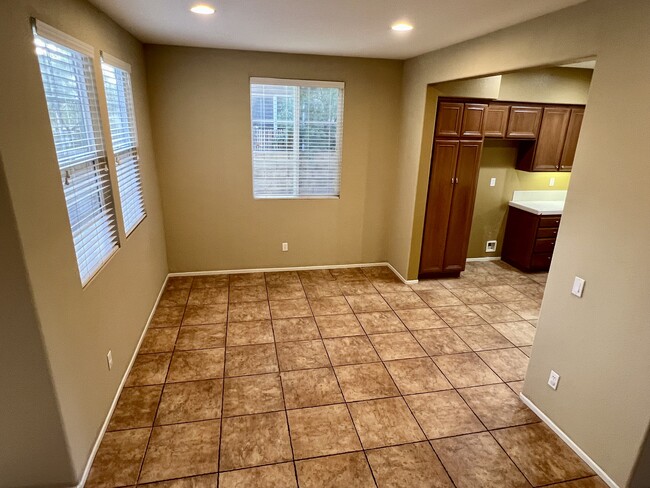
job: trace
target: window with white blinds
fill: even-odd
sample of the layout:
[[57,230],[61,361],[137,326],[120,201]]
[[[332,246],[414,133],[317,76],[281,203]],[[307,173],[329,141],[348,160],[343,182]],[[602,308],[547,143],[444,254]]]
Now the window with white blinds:
[[115,160],[119,194],[125,231],[128,236],[146,216],[140,174],[136,125],[130,71],[130,67],[120,61],[102,53],[102,70],[112,143]]
[[253,193],[255,198],[319,198],[340,197],[340,186],[344,84],[339,82],[329,82],[257,78],[250,78],[253,175]]
[[35,43],[51,125],[60,174],[67,208],[81,281],[84,286],[119,247],[118,237],[109,172],[103,139],[93,67],[93,48],[36,20],[34,27]]

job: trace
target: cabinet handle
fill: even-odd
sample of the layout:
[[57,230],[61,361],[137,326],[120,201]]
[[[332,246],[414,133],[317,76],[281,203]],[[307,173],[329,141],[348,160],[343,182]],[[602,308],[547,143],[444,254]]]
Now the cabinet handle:
[[459,180],[456,176],[455,181],[455,183],[458,184],[459,182]]

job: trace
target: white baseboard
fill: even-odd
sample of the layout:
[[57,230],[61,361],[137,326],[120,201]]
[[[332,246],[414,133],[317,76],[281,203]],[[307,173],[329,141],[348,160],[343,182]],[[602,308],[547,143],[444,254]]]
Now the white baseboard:
[[529,399],[522,393],[520,393],[521,400],[550,428],[591,468],[595,471],[598,476],[611,488],[620,488],[595,461],[594,461],[564,432],[545,414]]
[[302,271],[326,269],[355,268],[359,268],[379,266],[386,266],[394,273],[406,284],[416,284],[419,280],[406,280],[389,262],[378,262],[374,263],[361,263],[349,264],[327,265],[302,266],[286,267],[262,268],[233,269],[227,270],[200,271],[188,272],[177,272],[171,273],[167,276],[201,276],[227,274],[254,273],[257,272],[274,272],[297,271]]
[[129,374],[131,370],[144,338],[166,285],[169,274],[163,283],[138,342],[118,388],[110,408],[99,433],[83,472],[82,477],[75,488],[83,488],[87,480],[95,457],[105,434],[105,433]]
[[466,262],[483,262],[496,261],[501,260],[501,256],[491,256],[493,257],[488,257],[468,258],[467,257]]

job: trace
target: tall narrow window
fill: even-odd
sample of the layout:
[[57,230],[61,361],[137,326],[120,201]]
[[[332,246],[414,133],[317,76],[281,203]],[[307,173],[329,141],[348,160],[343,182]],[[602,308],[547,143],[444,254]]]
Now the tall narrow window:
[[128,236],[146,216],[140,175],[137,136],[130,70],[130,66],[105,54],[102,54],[102,70],[108,111],[110,131],[115,159],[119,194],[125,231]]
[[81,281],[84,286],[119,247],[114,207],[107,161],[103,140],[93,68],[93,48],[36,20],[34,26],[36,49],[45,93],[60,173],[72,234]]
[[340,185],[344,84],[336,82],[251,78],[251,112],[253,171],[253,193],[255,198],[320,198],[339,197]]

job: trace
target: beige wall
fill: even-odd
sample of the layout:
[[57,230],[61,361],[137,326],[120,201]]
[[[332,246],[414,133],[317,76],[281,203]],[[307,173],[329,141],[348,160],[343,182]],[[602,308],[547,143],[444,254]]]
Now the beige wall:
[[498,100],[540,103],[579,104],[586,105],[593,71],[589,69],[550,67],[524,70],[505,74],[501,77]]
[[[89,4],[80,0],[17,0],[0,3],[0,60],[5,69],[0,71],[0,149],[34,302],[72,462],[72,481],[79,479],[83,469],[167,272],[161,213],[149,124],[142,47],[140,43]],[[89,285],[81,287],[41,81],[29,20],[31,15],[73,36],[132,64],[136,114],[138,124],[145,200],[148,216],[128,239],[122,239],[122,247]],[[45,453],[33,451],[32,466],[56,459],[57,453],[47,452],[51,459],[41,459]],[[106,355],[110,348],[113,352],[114,363],[112,371],[107,370]],[[53,435],[61,428],[50,418]],[[59,466],[57,477],[65,473],[65,466]],[[33,337],[24,337],[25,342],[33,341]]]
[[[513,192],[519,190],[567,190],[569,185],[570,173],[562,172],[552,172],[536,173],[515,170],[517,151],[515,144],[492,140],[485,141],[481,159],[475,204],[468,250],[468,257],[472,258],[500,256],[508,210],[508,202],[512,200]],[[497,249],[495,253],[485,253],[486,241],[497,239]],[[554,187],[549,187],[549,178],[556,178]],[[497,179],[494,187],[490,187],[490,181],[493,177]]]
[[[650,12],[650,3],[640,0],[616,2],[592,1],[458,45],[409,60],[405,65],[399,163],[396,179],[388,258],[400,271],[414,277],[418,270],[412,266],[412,236],[423,223],[414,220],[423,208],[421,187],[426,185],[428,166],[421,164],[427,84],[484,75],[598,55],[567,202],[541,314],[524,392],[622,487],[629,480],[650,420],[650,389],[645,387],[650,373],[650,328],[646,327],[650,308],[647,298],[649,267],[646,260],[650,230],[646,224],[650,216],[650,167],[646,162],[650,143],[638,135],[650,131],[650,121],[645,115],[650,109],[650,101],[644,81],[650,79],[650,59],[644,54],[650,47],[650,31],[646,28]],[[574,275],[587,279],[584,298],[578,300],[569,293]],[[551,367],[561,374],[559,390],[550,390],[546,384]]]
[[[386,257],[386,216],[393,187],[393,172],[396,165],[402,62],[394,61],[277,54],[159,46],[146,46],[146,53],[153,128],[162,192],[169,263],[171,271],[189,271],[332,264],[384,261]],[[252,196],[252,172],[250,130],[249,80],[250,76],[345,81],[345,98],[341,198],[332,200],[254,200]],[[281,252],[281,242],[289,242],[289,252]]]

